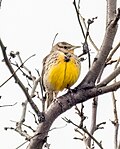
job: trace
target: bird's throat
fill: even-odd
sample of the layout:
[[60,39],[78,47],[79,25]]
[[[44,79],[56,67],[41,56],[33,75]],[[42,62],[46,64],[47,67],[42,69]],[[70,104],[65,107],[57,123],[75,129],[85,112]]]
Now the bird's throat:
[[69,53],[65,53],[64,60],[65,62],[69,62],[70,61],[71,55]]

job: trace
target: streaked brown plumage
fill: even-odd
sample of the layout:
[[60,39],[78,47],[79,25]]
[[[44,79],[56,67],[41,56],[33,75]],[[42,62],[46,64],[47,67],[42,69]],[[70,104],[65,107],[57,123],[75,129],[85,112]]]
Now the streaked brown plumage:
[[64,42],[60,42],[58,43],[52,47],[52,49],[48,55],[43,59],[43,66],[42,75],[42,79],[44,90],[46,93],[47,107],[49,107],[49,106],[53,100],[54,99],[55,99],[59,91],[61,91],[65,88],[70,88],[77,80],[79,76],[80,72],[80,62],[77,56],[75,55],[74,54],[74,49],[81,47],[79,46],[74,46],[68,43]]

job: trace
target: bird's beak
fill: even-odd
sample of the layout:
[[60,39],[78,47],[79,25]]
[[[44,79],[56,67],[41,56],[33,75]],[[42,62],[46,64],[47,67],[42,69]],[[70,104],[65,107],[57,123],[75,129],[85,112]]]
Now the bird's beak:
[[72,46],[69,51],[71,52],[69,53],[74,53],[74,50],[81,47],[82,46]]

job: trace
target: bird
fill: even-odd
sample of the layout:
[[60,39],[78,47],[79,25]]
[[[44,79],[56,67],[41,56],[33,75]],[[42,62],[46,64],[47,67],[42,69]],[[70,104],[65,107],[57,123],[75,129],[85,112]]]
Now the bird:
[[77,55],[74,54],[74,49],[79,48],[81,47],[79,46],[75,46],[70,44],[66,42],[58,42],[57,44],[53,45],[53,46],[49,54],[43,59],[43,63],[42,74],[41,74],[43,90],[45,91],[45,96],[47,103],[47,108],[49,107],[53,100],[57,98],[57,95],[59,91],[63,91],[65,89],[70,89],[71,86],[75,84],[75,83],[78,79],[80,74],[81,66],[80,61]]

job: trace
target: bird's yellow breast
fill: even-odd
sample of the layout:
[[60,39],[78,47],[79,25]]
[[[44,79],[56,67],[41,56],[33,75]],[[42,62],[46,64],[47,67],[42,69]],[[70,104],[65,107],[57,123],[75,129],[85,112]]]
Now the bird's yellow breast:
[[67,63],[65,60],[65,54],[61,52],[59,52],[58,56],[54,63],[52,64],[50,69],[49,70],[47,79],[48,83],[48,88],[49,86],[50,90],[57,91],[61,91],[65,88],[68,88],[72,86],[77,80],[79,76],[80,72],[80,63],[78,61],[77,57],[72,54],[71,55],[70,59]]

